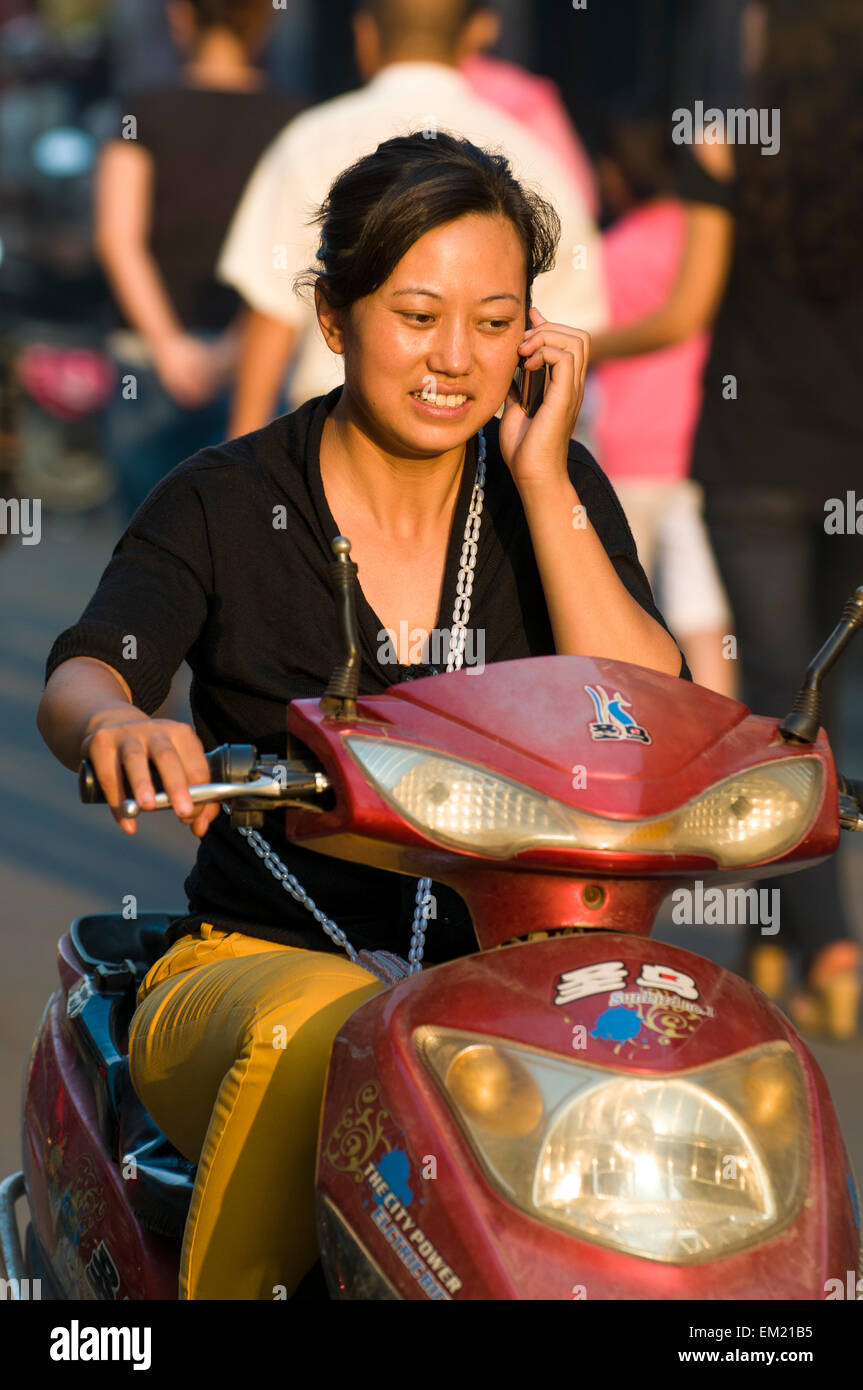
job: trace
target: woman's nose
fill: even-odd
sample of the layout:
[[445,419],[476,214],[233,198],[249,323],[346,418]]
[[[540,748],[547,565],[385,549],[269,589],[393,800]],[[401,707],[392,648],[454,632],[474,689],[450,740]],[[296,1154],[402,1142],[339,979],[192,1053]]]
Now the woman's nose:
[[428,358],[428,364],[431,374],[439,373],[443,376],[454,379],[466,376],[472,367],[472,354],[469,331],[466,325],[454,322],[446,325],[441,324]]

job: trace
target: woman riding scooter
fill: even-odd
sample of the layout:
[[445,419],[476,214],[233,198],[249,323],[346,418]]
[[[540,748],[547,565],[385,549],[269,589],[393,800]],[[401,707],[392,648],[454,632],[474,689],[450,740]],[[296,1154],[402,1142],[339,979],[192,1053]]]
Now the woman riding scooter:
[[[198,1167],[181,1256],[180,1298],[266,1299],[295,1290],[317,1257],[313,1194],[316,1131],[331,1042],[345,1018],[382,987],[379,979],[349,960],[319,927],[323,914],[336,921],[356,949],[408,952],[414,883],[399,875],[331,859],[287,844],[276,813],[266,815],[267,838],[296,877],[286,893],[214,803],[194,808],[187,787],[209,780],[203,750],[236,738],[285,756],[285,705],[296,697],[321,694],[340,655],[336,606],[327,578],[333,537],[348,534],[359,569],[360,693],[373,693],[439,667],[475,663],[477,699],[481,701],[483,664],[534,655],[582,653],[625,660],[673,675],[690,675],[653,601],[615,492],[588,453],[570,440],[583,395],[588,335],[528,309],[533,279],[551,265],[559,233],[554,210],[516,182],[504,158],[442,133],[431,142],[418,134],[386,141],[337,178],[321,211],[320,267],[308,274],[324,339],[344,359],[345,385],[260,430],[193,456],[160,481],[126,529],[83,616],[52,647],[38,723],[49,748],[70,769],[89,757],[122,830],[123,773],[141,808],[153,807],[152,762],[178,815],[202,841],[188,882],[189,916],[174,926],[174,942],[144,979],[130,1030],[130,1068],[135,1089],[170,1141]],[[425,958],[434,964],[477,948],[461,899],[435,884],[436,909]],[[191,700],[195,726],[152,717],[183,658],[194,671]],[[534,414],[523,409],[511,384],[518,364],[547,375],[544,398]],[[444,630],[454,644],[442,660],[433,638]]]

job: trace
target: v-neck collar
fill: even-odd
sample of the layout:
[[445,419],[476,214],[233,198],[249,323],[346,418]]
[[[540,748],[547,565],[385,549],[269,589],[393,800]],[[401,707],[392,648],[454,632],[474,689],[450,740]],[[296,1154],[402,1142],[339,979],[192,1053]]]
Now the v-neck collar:
[[[463,541],[476,474],[477,454],[476,436],[472,436],[467,443],[465,458],[448,539],[439,607],[435,626],[437,630],[451,630]],[[324,535],[329,555],[331,541],[341,533],[330,510],[323,484],[320,465],[320,448],[325,420],[336,404],[343,388],[339,385],[319,400],[311,418],[306,438],[305,459],[306,481],[316,514]],[[396,680],[404,679],[402,673],[421,671],[425,673],[438,668],[416,663],[410,665],[380,662],[377,655],[383,640],[378,634],[387,630],[368,602],[362,589],[362,576],[358,574],[357,616],[360,634],[366,653],[378,670],[394,674]]]

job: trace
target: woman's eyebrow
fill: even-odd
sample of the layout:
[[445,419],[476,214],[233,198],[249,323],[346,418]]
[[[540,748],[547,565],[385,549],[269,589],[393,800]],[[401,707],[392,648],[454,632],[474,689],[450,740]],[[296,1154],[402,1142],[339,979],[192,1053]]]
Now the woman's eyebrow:
[[[400,295],[413,294],[422,295],[440,300],[444,297],[433,291],[420,287],[408,287],[393,292],[393,298]],[[502,292],[486,296],[478,302],[483,303],[501,299],[510,299],[521,304],[521,297],[509,292]]]

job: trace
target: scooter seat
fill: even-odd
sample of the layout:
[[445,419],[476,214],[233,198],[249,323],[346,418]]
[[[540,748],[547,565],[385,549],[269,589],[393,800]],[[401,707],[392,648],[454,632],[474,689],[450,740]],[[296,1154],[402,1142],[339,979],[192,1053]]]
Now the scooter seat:
[[103,967],[120,966],[131,961],[140,980],[165,950],[165,934],[172,923],[185,913],[145,912],[134,918],[126,918],[120,913],[89,914],[74,920],[70,928],[70,935],[76,954],[89,971]]
[[181,1238],[195,1181],[196,1165],[174,1148],[152,1119],[132,1086],[124,1041],[134,1005],[137,988],[149,968],[164,951],[166,930],[181,914],[149,912],[130,920],[117,913],[94,914],[76,919],[70,926],[71,942],[88,978],[74,998],[71,991],[67,1004],[67,1016],[94,1093],[100,1131],[111,1158],[121,1165],[128,1202],[142,1224],[165,1237]]

